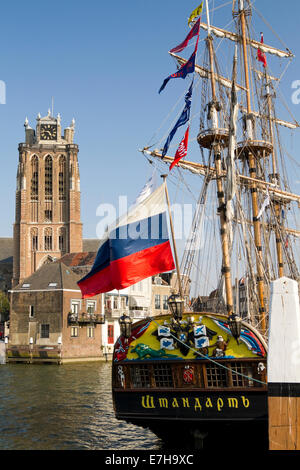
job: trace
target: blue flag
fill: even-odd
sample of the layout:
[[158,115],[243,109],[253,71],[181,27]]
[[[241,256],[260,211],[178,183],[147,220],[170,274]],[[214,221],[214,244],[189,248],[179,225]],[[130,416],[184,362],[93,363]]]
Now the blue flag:
[[188,61],[175,73],[171,75],[167,78],[164,81],[159,91],[159,93],[161,93],[171,78],[186,78],[187,74],[192,73],[195,71],[195,64],[196,50],[195,50]]
[[190,86],[189,90],[185,97],[185,101],[186,103],[183,111],[177,122],[168,137],[162,152],[162,157],[164,157],[165,156],[167,152],[171,142],[178,128],[184,125],[189,121],[190,117],[191,100],[192,96],[193,86],[193,81]]

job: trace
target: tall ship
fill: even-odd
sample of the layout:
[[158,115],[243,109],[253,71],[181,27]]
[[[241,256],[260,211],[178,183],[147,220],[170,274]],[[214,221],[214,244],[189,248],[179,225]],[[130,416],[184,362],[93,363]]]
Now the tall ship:
[[[300,164],[289,154],[286,139],[299,125],[281,96],[279,88],[294,54],[284,44],[280,48],[266,44],[267,34],[257,33],[254,25],[256,18],[261,26],[269,25],[250,0],[236,0],[232,2],[231,20],[227,29],[211,25],[211,11],[206,0],[190,14],[185,40],[169,52],[176,65],[176,71],[163,82],[159,93],[167,93],[165,88],[181,86],[184,78],[184,111],[161,139],[161,149],[149,144],[141,153],[162,174],[168,174],[168,181],[189,192],[197,203],[181,262],[177,253],[166,179],[157,191],[164,191],[169,215],[177,282],[170,297],[168,314],[147,318],[134,324],[126,314],[120,320],[121,334],[114,347],[112,380],[113,398],[116,417],[151,430],[167,442],[178,437],[205,447],[207,442],[226,439],[267,438],[268,416],[268,373],[267,366],[270,288],[272,281],[286,277],[299,282],[299,218],[300,198],[295,189],[295,177]],[[230,10],[229,3],[217,5],[214,1],[215,10]],[[174,136],[186,132],[179,146]],[[173,141],[178,148],[174,157],[172,149]],[[272,30],[277,42],[282,42],[277,33]]]

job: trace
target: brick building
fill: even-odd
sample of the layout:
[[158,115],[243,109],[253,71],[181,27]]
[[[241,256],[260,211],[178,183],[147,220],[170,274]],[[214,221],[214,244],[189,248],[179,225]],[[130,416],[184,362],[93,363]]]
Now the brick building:
[[19,159],[17,175],[16,200],[16,205],[14,231],[13,286],[17,285],[45,263],[50,262],[70,252],[82,252],[82,225],[80,215],[80,179],[78,161],[78,146],[74,142],[74,131],[75,123],[73,119],[71,126],[65,129],[62,136],[60,115],[53,117],[49,111],[47,116],[42,118],[38,114],[36,130],[31,129],[26,118],[25,125],[25,143],[19,144]]
[[81,292],[76,282],[81,278],[68,267],[61,262],[45,264],[11,291],[10,338],[7,352],[9,362],[66,362],[82,360],[98,360],[103,358],[102,343],[101,339],[104,320],[101,295],[86,300],[82,300]]
[[[89,272],[93,264],[99,245],[99,240],[82,240],[82,227],[80,209],[80,178],[78,160],[78,145],[74,143],[75,121],[62,132],[60,115],[53,117],[50,110],[45,118],[38,115],[35,129],[30,127],[27,118],[25,122],[25,142],[19,144],[19,158],[17,174],[16,205],[13,241],[7,238],[0,239],[0,286],[11,294],[11,308],[8,353],[10,361],[51,361],[61,362],[75,360],[102,359],[104,351],[112,352],[113,345],[120,333],[118,319],[126,311],[134,321],[156,313],[167,313],[167,299],[171,291],[170,278],[161,285],[152,284],[152,278],[146,279],[120,292],[115,291],[83,301],[77,281]],[[161,309],[156,309],[155,297],[158,293],[157,289],[161,290]],[[105,314],[107,321],[103,324]]]
[[[10,326],[8,352],[9,360],[34,360],[51,359],[56,361],[98,359],[102,357],[101,326],[103,322],[101,296],[83,302],[77,283],[81,276],[81,272],[76,273],[65,265],[56,261],[71,252],[83,253],[82,227],[80,209],[80,180],[78,160],[78,145],[74,143],[75,121],[62,132],[60,115],[52,117],[50,110],[45,118],[38,115],[35,129],[30,127],[27,118],[25,122],[25,142],[19,145],[19,159],[17,175],[15,220],[13,243],[13,253],[9,250],[0,267],[1,282],[5,284],[13,262],[12,278]],[[99,240],[84,240],[89,251],[97,252]],[[3,243],[8,249],[11,239],[2,239]]]
[[[103,307],[102,312],[105,317],[105,323],[102,327],[102,345],[103,351],[107,354],[112,354],[115,341],[116,341],[120,334],[119,318],[125,313],[131,317],[133,321],[137,321],[151,315],[152,295],[152,278],[147,278],[127,288],[120,291],[116,290],[102,294],[101,298]],[[60,261],[69,267],[75,273],[82,277],[86,275],[91,270],[96,256],[96,252],[84,252],[82,253],[70,253],[62,257]]]

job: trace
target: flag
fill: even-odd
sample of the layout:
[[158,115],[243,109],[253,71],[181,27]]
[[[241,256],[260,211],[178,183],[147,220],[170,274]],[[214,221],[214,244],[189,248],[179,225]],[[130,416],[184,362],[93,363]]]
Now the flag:
[[257,216],[257,219],[260,219],[262,216],[265,210],[270,204],[270,198],[269,194],[268,194],[264,201],[262,206]]
[[170,50],[170,53],[176,53],[180,52],[187,46],[189,42],[194,36],[199,35],[200,29],[200,24],[201,20],[199,17],[199,19],[195,24],[185,39],[181,44],[174,48]]
[[184,125],[189,121],[190,117],[191,100],[192,96],[193,88],[193,81],[185,97],[185,101],[186,103],[183,111],[181,115],[168,137],[162,152],[162,159],[166,154],[167,152],[171,142],[178,128]]
[[237,64],[237,48],[236,46],[233,64],[232,78],[231,101],[229,136],[229,143],[227,161],[227,169],[226,192],[226,215],[228,223],[228,231],[230,243],[232,243],[233,238],[231,221],[232,222],[234,215],[233,200],[236,194],[236,154],[237,132],[238,104],[236,84]]
[[90,272],[78,282],[83,298],[87,298],[116,289],[120,290],[130,286],[144,279],[162,272],[174,270],[175,266],[168,234],[167,223],[167,208],[165,194],[165,182],[139,205],[130,210],[126,215],[121,217],[108,231],[98,250],[94,264]]
[[232,201],[236,193],[236,166],[235,161],[236,157],[235,153],[236,149],[237,121],[238,113],[238,104],[236,83],[237,57],[237,48],[235,54],[233,65],[232,79],[231,100],[229,135],[229,145],[227,161],[227,188],[226,192],[227,200]]
[[156,185],[156,170],[154,170],[153,174],[145,184],[140,193],[134,202],[131,207],[133,208],[135,206],[140,204],[141,203],[153,192]]
[[287,235],[285,242],[285,248],[288,249],[289,247],[289,236]]
[[159,91],[159,93],[161,93],[171,78],[181,78],[185,79],[187,75],[187,74],[194,73],[195,69],[195,60],[198,44],[198,39],[197,42],[195,50],[192,54],[188,61],[175,73],[166,78],[163,83]]
[[[262,62],[265,68],[267,67],[267,63],[266,54],[259,48],[258,47],[257,59],[261,62]],[[261,35],[261,44],[264,44],[264,37],[262,32]]]
[[203,0],[202,3],[194,10],[193,11],[190,16],[188,20],[188,25],[190,25],[190,24],[193,20],[195,18],[201,15],[203,8]]
[[187,155],[187,151],[189,134],[189,126],[186,131],[185,135],[179,146],[174,158],[174,160],[170,166],[169,170],[171,171],[175,165],[177,165],[180,160]]

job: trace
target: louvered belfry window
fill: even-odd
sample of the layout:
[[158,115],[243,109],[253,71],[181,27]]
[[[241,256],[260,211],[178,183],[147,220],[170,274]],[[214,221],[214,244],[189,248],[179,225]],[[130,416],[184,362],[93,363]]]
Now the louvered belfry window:
[[66,160],[65,156],[61,156],[59,159],[59,199],[60,201],[64,201],[66,198]]
[[46,228],[45,231],[44,242],[45,240],[45,251],[52,251],[52,245],[53,241],[52,234],[52,229],[50,228]]
[[39,178],[38,171],[39,169],[38,158],[36,155],[32,157],[31,164],[31,200],[33,201],[37,201],[38,199],[38,192]]
[[48,155],[45,160],[45,198],[49,200],[52,200],[53,190],[53,166],[52,157]]

